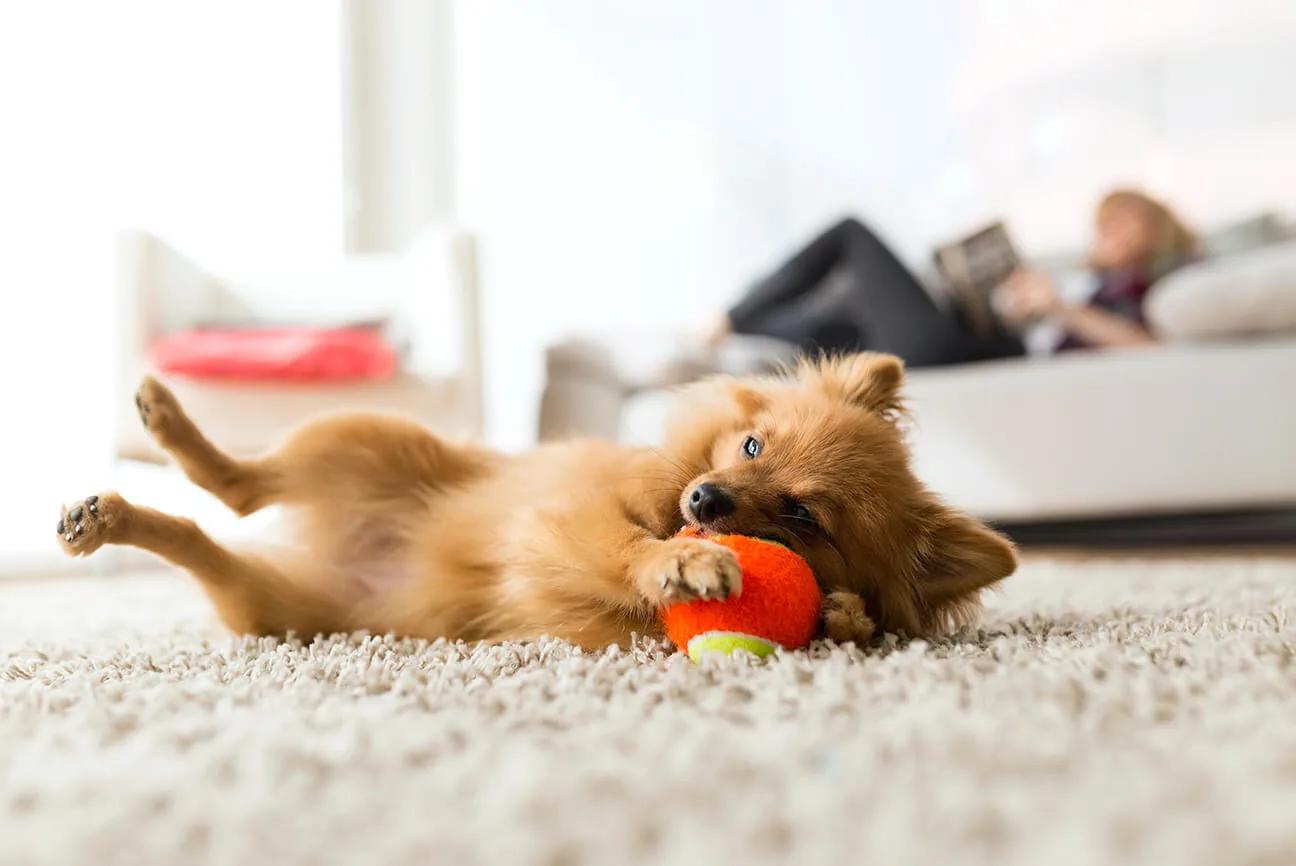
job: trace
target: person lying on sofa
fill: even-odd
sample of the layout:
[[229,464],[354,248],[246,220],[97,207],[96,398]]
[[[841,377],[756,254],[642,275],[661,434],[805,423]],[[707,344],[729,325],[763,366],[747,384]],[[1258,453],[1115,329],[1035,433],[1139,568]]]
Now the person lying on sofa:
[[[856,219],[844,219],[817,237],[776,271],[755,285],[708,333],[708,343],[718,345],[731,333],[772,337],[794,343],[804,351],[844,352],[870,350],[897,354],[911,367],[956,364],[1025,354],[1022,340],[1004,328],[991,338],[977,338],[957,306],[945,311],[875,233]],[[1105,195],[1095,211],[1095,237],[1087,261],[1098,280],[1096,292],[1082,305],[1064,301],[1047,275],[1035,269],[1019,268],[995,292],[1001,318],[1011,327],[1043,319],[1057,323],[1064,334],[1054,351],[1134,346],[1156,342],[1143,319],[1143,302],[1150,288],[1162,277],[1201,256],[1198,236],[1166,205],[1139,190],[1119,189]],[[829,280],[828,275],[839,267],[844,278]]]

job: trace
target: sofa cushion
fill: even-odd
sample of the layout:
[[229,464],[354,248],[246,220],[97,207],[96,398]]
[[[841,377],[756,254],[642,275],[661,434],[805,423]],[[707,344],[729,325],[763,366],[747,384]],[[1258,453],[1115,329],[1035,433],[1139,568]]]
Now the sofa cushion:
[[257,328],[253,329],[194,329],[164,335],[150,347],[150,361],[161,372],[205,379],[275,381],[321,381],[386,379],[396,371],[397,356],[375,329],[355,328],[318,329],[312,328]]
[[1150,294],[1146,308],[1147,318],[1155,333],[1170,341],[1200,341],[1255,335],[1296,332],[1296,242],[1287,242],[1228,257],[1213,259],[1185,268],[1163,279]]

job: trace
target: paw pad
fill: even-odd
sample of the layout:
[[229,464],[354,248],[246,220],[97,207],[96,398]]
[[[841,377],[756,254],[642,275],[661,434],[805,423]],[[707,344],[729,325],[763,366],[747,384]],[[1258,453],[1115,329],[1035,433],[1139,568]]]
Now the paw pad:
[[65,509],[57,524],[56,528],[61,544],[67,553],[74,555],[82,555],[92,552],[106,541],[106,534],[110,526],[110,521],[105,520],[104,508],[105,502],[100,496],[93,495],[86,498],[69,509]]
[[174,396],[162,383],[151,377],[145,377],[134,395],[134,401],[141,423],[159,444],[166,448],[175,431],[176,425],[182,423],[185,417]]

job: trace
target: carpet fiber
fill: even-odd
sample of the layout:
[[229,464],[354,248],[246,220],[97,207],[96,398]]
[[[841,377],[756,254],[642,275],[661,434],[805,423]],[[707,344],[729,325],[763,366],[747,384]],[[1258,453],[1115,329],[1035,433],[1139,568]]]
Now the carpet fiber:
[[735,660],[695,667],[656,648],[589,654],[555,642],[484,648],[348,636],[299,645],[227,637],[214,626],[199,592],[181,575],[0,584],[0,864],[545,864],[977,863],[1012,864],[1290,864],[1296,859],[1296,569],[1290,559],[1032,561],[994,597],[980,629],[954,640],[857,650],[822,647],[755,665]]

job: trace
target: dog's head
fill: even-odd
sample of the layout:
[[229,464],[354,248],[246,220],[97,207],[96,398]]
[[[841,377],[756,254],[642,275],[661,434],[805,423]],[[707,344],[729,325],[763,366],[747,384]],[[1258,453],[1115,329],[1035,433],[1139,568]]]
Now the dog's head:
[[968,622],[979,608],[979,591],[1013,573],[1017,562],[1012,544],[980,523],[943,505],[913,476],[903,432],[902,364],[891,355],[865,354],[807,362],[785,376],[748,380],[716,379],[692,389],[671,422],[667,450],[703,470],[686,485],[678,503],[685,522],[713,531],[762,537],[785,544],[806,558],[825,590],[849,589],[863,596],[870,615],[880,627],[917,636]]

